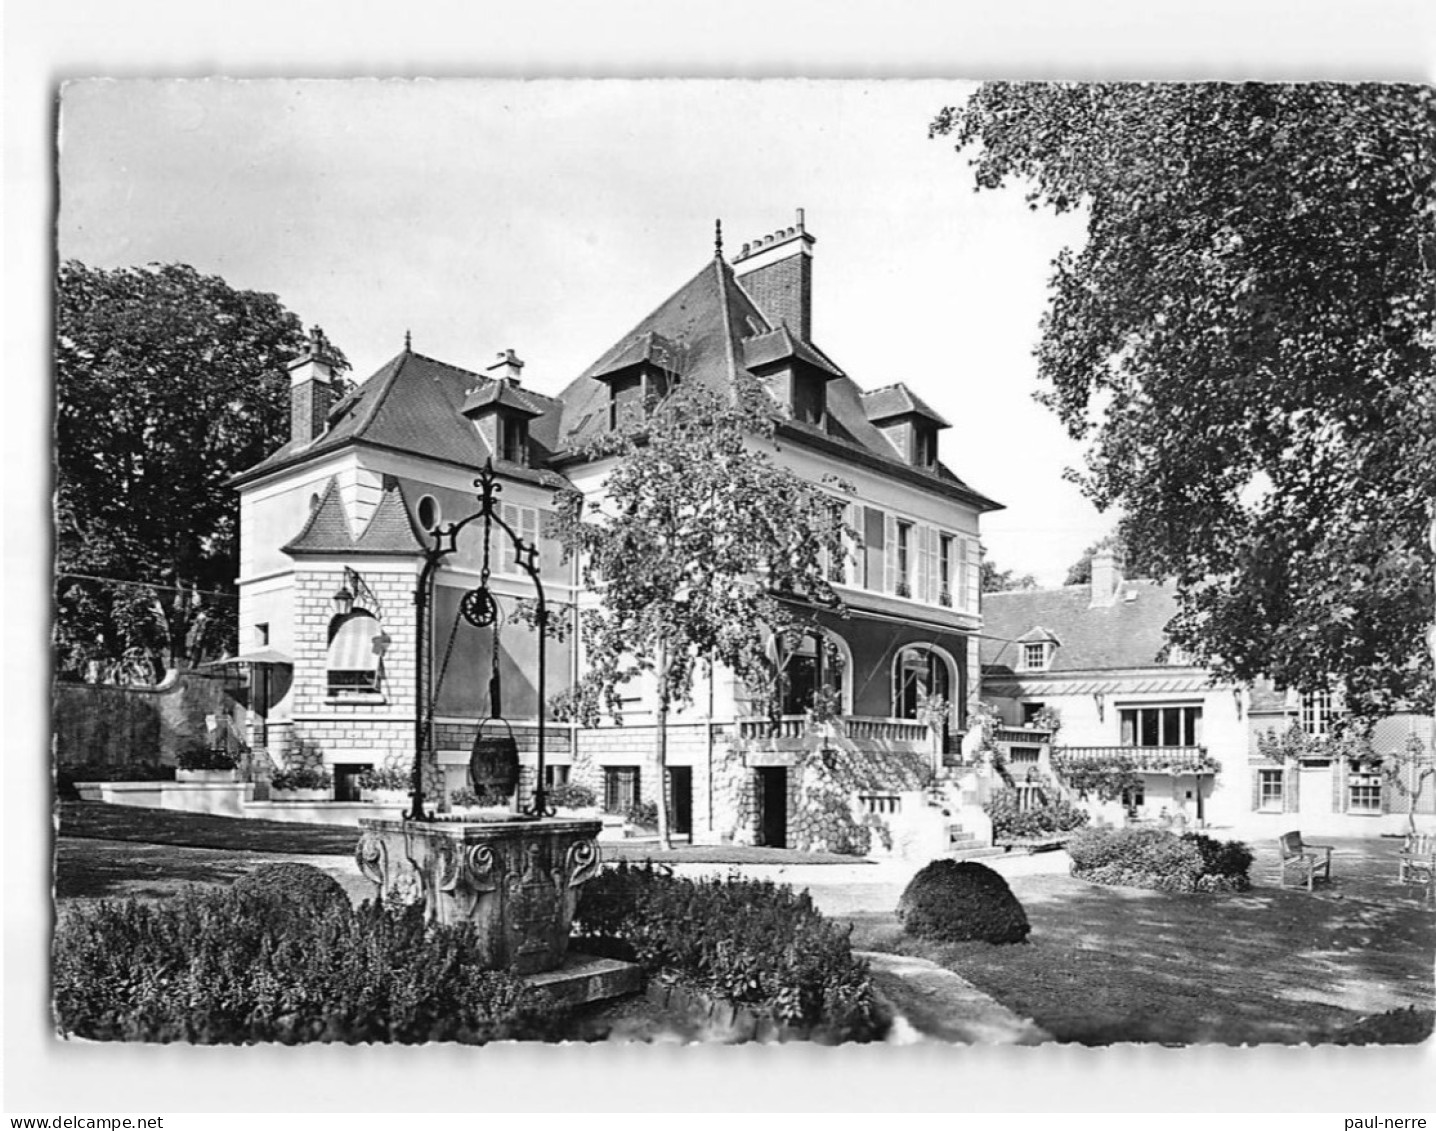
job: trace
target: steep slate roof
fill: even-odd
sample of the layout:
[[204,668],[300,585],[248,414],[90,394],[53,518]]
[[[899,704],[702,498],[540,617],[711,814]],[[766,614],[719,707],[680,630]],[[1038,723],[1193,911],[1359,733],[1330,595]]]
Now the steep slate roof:
[[[561,448],[575,449],[607,428],[610,390],[600,378],[642,360],[656,358],[652,351],[664,347],[662,364],[670,365],[687,381],[696,381],[711,389],[731,386],[739,370],[790,357],[799,359],[827,374],[827,429],[785,419],[779,429],[786,435],[898,476],[916,485],[947,490],[984,510],[999,510],[1002,506],[973,490],[941,463],[930,469],[917,469],[896,456],[887,438],[870,420],[862,401],[862,391],[825,353],[784,323],[773,324],[743,287],[726,261],[716,255],[693,277],[613,345],[558,396],[564,407],[555,441]],[[669,346],[676,354],[676,363],[667,362]]]
[[[1091,593],[1089,584],[1054,589],[985,594],[982,599],[983,627],[981,658],[985,676],[1028,679],[1040,673],[1017,671],[1021,641],[1034,639],[1033,629],[1041,629],[1059,641],[1047,673],[1109,671],[1166,666],[1158,657],[1167,644],[1165,625],[1178,613],[1175,586],[1148,581],[1121,581],[1112,605],[1089,608]],[[1124,599],[1129,591],[1136,595],[1132,601]]]
[[946,420],[901,382],[861,394],[863,406],[869,420],[877,422],[907,415],[917,415],[936,423],[939,428],[951,427]]
[[397,484],[386,487],[373,515],[357,539],[353,538],[340,498],[336,481],[331,478],[320,501],[297,536],[281,549],[290,556],[334,554],[415,554],[423,550],[421,538],[412,520],[401,489]]
[[[717,389],[731,387],[740,369],[788,358],[801,360],[827,375],[827,426],[818,427],[794,420],[779,421],[780,434],[924,488],[953,496],[988,512],[1002,506],[972,489],[941,463],[918,469],[897,456],[884,434],[871,421],[860,389],[824,352],[784,323],[774,324],[745,290],[726,261],[715,255],[688,281],[619,340],[555,399],[405,350],[339,401],[329,413],[329,430],[306,446],[289,443],[230,481],[235,486],[311,458],[359,443],[475,469],[492,455],[463,409],[492,402],[526,406],[536,414],[529,427],[531,468],[495,460],[496,471],[547,486],[564,482],[559,474],[543,469],[608,429],[610,389],[601,378],[644,360],[680,372],[684,380]],[[928,416],[940,420],[920,400],[907,394]]]
[[[544,415],[558,416],[558,404],[553,398],[511,385],[499,388],[501,382],[405,349],[345,396],[330,410],[328,431],[307,446],[288,442],[265,460],[235,477],[233,485],[357,442],[470,467],[480,467],[491,454],[471,421],[461,414],[469,395],[492,389],[501,402],[521,405],[539,417],[529,428],[534,462],[540,464],[552,455],[555,427],[545,427]],[[504,470],[511,475],[546,483],[558,481],[550,474],[505,463]]]

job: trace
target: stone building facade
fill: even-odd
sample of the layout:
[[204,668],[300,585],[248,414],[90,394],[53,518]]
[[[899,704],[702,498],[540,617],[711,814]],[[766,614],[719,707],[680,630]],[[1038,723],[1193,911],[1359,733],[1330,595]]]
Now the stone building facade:
[[[544,531],[557,488],[600,496],[609,465],[584,455],[587,441],[621,424],[669,377],[722,389],[743,371],[763,379],[773,396],[777,434],[770,458],[816,484],[835,475],[855,487],[842,516],[859,534],[833,575],[849,610],[783,656],[782,712],[761,714],[742,683],[721,670],[697,688],[692,705],[670,717],[666,773],[658,773],[652,697],[642,684],[626,690],[622,722],[584,728],[550,718],[545,730],[546,778],[587,784],[610,810],[666,798],[674,828],[698,841],[811,845],[864,838],[853,832],[946,821],[972,796],[954,778],[978,687],[980,518],[998,506],[954,474],[937,453],[946,422],[902,382],[864,390],[813,342],[813,236],[798,223],[751,242],[730,263],[720,252],[577,377],[551,395],[531,389],[512,349],[481,373],[404,349],[368,379],[345,389],[333,352],[318,332],[292,370],[294,405],[290,442],[234,481],[241,497],[241,665],[255,686],[252,737],[275,769],[314,764],[331,770],[339,790],[365,766],[406,766],[420,749],[428,794],[442,805],[460,784],[479,733],[511,730],[520,748],[523,797],[536,773],[537,639],[521,609],[534,590],[503,537],[484,545],[474,523],[436,570],[426,663],[433,702],[429,721],[417,700],[415,591],[433,530],[475,510],[474,475],[488,464],[501,483],[504,521],[538,550],[537,564],[551,616],[573,618],[599,595],[582,590],[577,566]],[[572,687],[584,665],[576,632],[549,642],[544,702]],[[465,596],[484,580],[499,602],[499,624],[478,630],[458,615]],[[821,734],[807,720],[816,693],[825,686],[839,699],[841,716]]]

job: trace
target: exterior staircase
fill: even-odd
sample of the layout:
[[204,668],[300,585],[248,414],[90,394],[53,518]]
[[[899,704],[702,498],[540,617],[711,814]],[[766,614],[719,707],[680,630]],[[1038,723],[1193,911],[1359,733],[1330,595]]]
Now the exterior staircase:
[[946,847],[943,856],[956,860],[978,859],[1003,854],[1005,849],[979,839],[979,835],[964,825],[963,815],[965,807],[959,785],[950,773],[945,773],[928,788],[927,797],[929,805],[942,810],[945,815]]

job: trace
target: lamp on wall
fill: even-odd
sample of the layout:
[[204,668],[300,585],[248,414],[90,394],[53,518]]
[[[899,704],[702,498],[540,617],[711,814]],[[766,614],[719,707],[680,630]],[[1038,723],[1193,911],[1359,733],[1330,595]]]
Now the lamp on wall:
[[1099,721],[1104,721],[1105,711],[1105,697],[1102,691],[1092,693],[1097,712]]
[[1232,691],[1238,721],[1242,719],[1244,703],[1243,690],[1241,687],[1235,687]]
[[331,601],[338,616],[343,617],[348,616],[353,610],[357,601],[363,610],[382,620],[383,612],[377,596],[370,588],[358,572],[347,566],[343,568],[342,586],[332,595]]

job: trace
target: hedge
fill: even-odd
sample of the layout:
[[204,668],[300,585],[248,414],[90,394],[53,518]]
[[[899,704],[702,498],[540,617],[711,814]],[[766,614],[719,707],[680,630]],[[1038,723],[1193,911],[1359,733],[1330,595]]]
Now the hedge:
[[1073,875],[1096,883],[1147,888],[1176,892],[1211,891],[1242,891],[1250,889],[1248,871],[1254,857],[1242,842],[1223,842],[1198,834],[1175,835],[1164,830],[1143,828],[1090,828],[1077,831],[1067,844]]
[[426,925],[420,907],[396,914],[368,901],[355,912],[326,901],[300,912],[288,896],[262,888],[193,891],[161,901],[103,902],[66,908],[58,919],[53,950],[54,1011],[60,1031],[92,1039],[219,1044],[262,1042],[484,1042],[503,1039],[560,1039],[567,1014],[546,995],[507,973],[481,970],[478,941],[470,928]]
[[668,974],[705,993],[767,1013],[782,1024],[806,1030],[821,1040],[869,1040],[881,1037],[883,1028],[866,964],[852,956],[848,934],[815,910],[810,895],[768,882],[738,878],[689,880],[650,865],[618,864],[582,887],[575,928],[577,945],[637,961],[648,975]]

